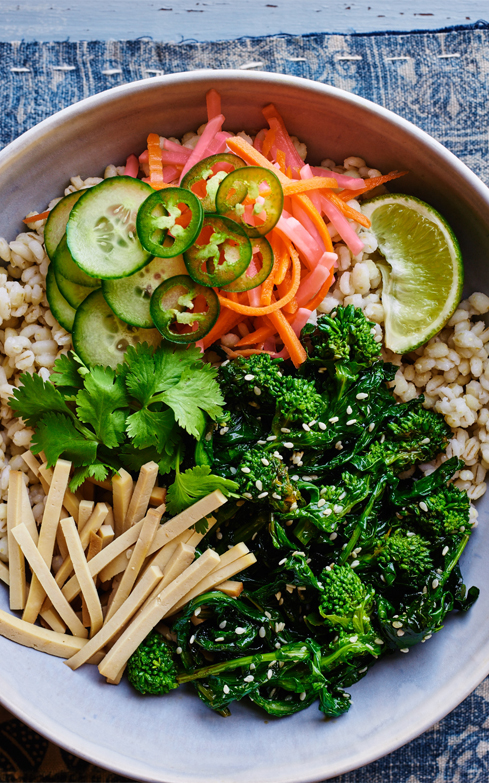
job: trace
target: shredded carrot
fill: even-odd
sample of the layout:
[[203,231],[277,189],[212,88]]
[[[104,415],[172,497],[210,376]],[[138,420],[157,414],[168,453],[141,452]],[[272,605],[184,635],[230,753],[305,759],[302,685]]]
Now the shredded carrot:
[[226,140],[226,144],[230,150],[243,160],[250,165],[254,165],[263,167],[273,171],[283,185],[291,184],[289,178],[278,169],[261,153],[240,137],[232,137]]
[[293,269],[291,286],[286,295],[277,301],[265,307],[252,307],[236,303],[222,296],[218,292],[218,296],[221,306],[242,314],[251,316],[268,315],[279,310],[291,301],[295,296],[299,287],[301,279],[301,265],[299,255],[292,244],[288,243],[288,250],[291,256]]
[[309,179],[295,181],[288,185],[283,186],[284,195],[290,196],[310,190],[326,188],[338,188],[337,180],[325,177],[313,177]]
[[279,262],[275,278],[275,285],[280,286],[284,281],[290,266],[290,256],[284,243],[280,237],[283,249],[279,258]]
[[150,133],[147,138],[149,170],[149,178],[151,186],[156,190],[168,187],[163,178],[163,168],[159,135],[155,133]]
[[288,304],[283,307],[283,312],[292,315],[296,313],[299,308],[299,306],[296,299],[294,298]]
[[298,194],[293,198],[296,198],[314,225],[320,235],[325,247],[326,252],[333,252],[333,246],[330,235],[327,229],[324,221],[320,214],[310,199],[306,194]]
[[237,348],[242,346],[255,345],[266,340],[276,334],[276,328],[272,325],[265,326],[264,325],[244,337],[242,337],[236,346]]
[[[353,220],[363,226],[363,227],[370,228],[372,222],[366,216],[346,204],[345,201],[340,198],[335,194],[330,191],[324,190],[322,192],[346,217]],[[357,193],[354,194],[356,195],[349,197],[352,198],[356,197]]]
[[285,174],[285,170],[286,158],[285,152],[279,149],[277,149],[276,153],[277,163],[279,164],[280,170],[283,174]]
[[275,281],[275,279],[279,265],[279,248],[281,245],[281,240],[273,231],[269,237],[274,259],[272,269],[269,275],[262,284],[261,291],[261,297],[260,302],[263,307],[271,303],[271,298]]
[[385,175],[375,177],[365,180],[365,186],[361,189],[354,191],[345,191],[339,194],[339,198],[345,201],[349,200],[365,193],[381,185],[405,175],[409,173],[409,171],[397,171],[397,170]]
[[269,129],[266,134],[263,142],[262,151],[263,155],[266,157],[268,156],[274,144],[276,136],[275,130]]
[[32,223],[33,223],[37,221],[45,219],[49,216],[50,212],[49,210],[42,213],[37,214],[24,218],[22,222],[27,223],[25,224]]
[[276,329],[289,353],[291,360],[296,368],[300,366],[307,358],[306,352],[284,314],[280,310],[270,314],[269,317]]
[[324,298],[328,292],[332,284],[334,277],[334,272],[332,269],[329,276],[323,284],[317,294],[308,302],[303,306],[307,309],[312,311],[317,309],[317,308]]
[[259,354],[270,353],[258,348],[254,348],[241,350],[237,351],[233,349],[224,346],[221,347],[230,358],[237,358],[240,356],[244,357],[249,356],[255,354]]
[[243,320],[243,316],[228,309],[221,311],[221,312],[215,324],[203,339],[203,346],[205,350],[225,334],[226,334],[238,325]]

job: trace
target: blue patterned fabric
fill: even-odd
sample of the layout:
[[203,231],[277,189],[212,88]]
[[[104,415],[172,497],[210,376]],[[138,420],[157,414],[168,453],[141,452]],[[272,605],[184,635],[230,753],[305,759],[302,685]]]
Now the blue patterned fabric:
[[[4,145],[52,113],[90,95],[124,83],[151,76],[205,68],[242,68],[290,74],[316,80],[356,93],[394,111],[427,131],[455,153],[489,185],[489,132],[489,25],[482,22],[472,26],[435,32],[389,33],[362,35],[316,34],[305,36],[281,36],[203,43],[161,44],[150,40],[68,43],[0,43],[0,144]],[[443,721],[411,743],[371,765],[335,779],[336,783],[487,783],[489,779],[489,679]],[[44,740],[0,708],[0,781],[119,781],[125,779],[94,767]]]

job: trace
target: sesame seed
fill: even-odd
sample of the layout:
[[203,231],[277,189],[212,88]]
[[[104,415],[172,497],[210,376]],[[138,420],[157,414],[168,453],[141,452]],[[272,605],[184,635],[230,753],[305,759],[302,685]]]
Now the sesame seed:
[[321,431],[325,431],[326,429],[326,424],[323,422],[319,422],[318,424],[319,428]]
[[254,677],[253,675],[249,675],[244,678],[244,681],[250,683],[254,681]]
[[307,692],[302,692],[299,697],[301,701],[305,700],[307,694],[305,693]]
[[425,512],[428,512],[428,508],[425,502],[423,501],[419,503],[419,505],[420,509]]
[[368,398],[368,394],[366,393],[359,393],[356,395],[356,399],[359,400],[363,400]]
[[200,615],[201,611],[201,607],[197,607],[194,611],[193,613],[195,617],[198,617]]
[[337,514],[341,513],[343,510],[343,506],[337,504],[333,506],[333,511]]
[[268,496],[268,492],[267,491],[263,491],[265,492],[261,492],[258,496],[257,495],[258,499],[262,499]]
[[288,441],[283,443],[283,446],[288,449],[292,449],[294,448],[294,444],[291,442]]
[[247,492],[243,493],[243,496],[249,499],[252,499],[253,497],[251,493]]
[[212,438],[212,433],[210,432],[205,435],[205,439],[208,443]]
[[266,634],[266,631],[264,627],[262,625],[259,630],[259,636],[260,638],[264,638]]
[[255,483],[256,488],[261,492],[263,489],[263,485],[261,480],[256,480]]
[[226,619],[219,624],[219,628],[222,630],[226,627],[227,623]]
[[267,437],[267,441],[271,442],[277,439],[277,437],[276,435],[272,435]]
[[261,461],[264,466],[269,466],[269,460],[265,458],[261,458]]
[[316,423],[317,420],[311,420],[313,421],[309,422],[309,427],[313,427]]
[[303,481],[312,481],[312,477],[310,476],[304,476],[302,477]]
[[254,390],[253,388],[254,393],[256,396],[260,396],[261,394],[261,389],[259,387],[255,386],[254,385]]
[[299,480],[299,476],[298,475],[294,475],[290,478],[294,481],[298,481]]
[[358,640],[358,636],[355,635],[355,636],[350,637],[349,641],[351,642],[349,643],[356,643]]
[[219,637],[214,640],[217,642],[222,642],[224,641],[224,637]]
[[281,593],[280,591],[276,593],[275,596],[277,600],[278,601],[279,601],[281,597]]
[[247,467],[242,467],[240,471],[246,474],[249,474],[251,471],[251,469]]
[[380,443],[383,444],[385,440],[385,434],[382,434],[381,438],[380,439]]
[[351,419],[346,422],[347,426],[350,426],[356,423],[357,421],[357,419],[353,418],[355,419]]
[[424,593],[422,594],[426,594],[427,592],[427,588],[426,584],[423,588],[422,592]]
[[404,653],[408,653],[409,652],[409,648],[402,648],[401,647],[400,652]]
[[400,628],[397,632],[397,636],[400,637],[401,637],[406,633],[402,630]]
[[319,508],[325,505],[326,504],[326,500],[324,498],[320,498],[318,501],[317,505],[318,507]]
[[428,438],[426,438],[422,440],[420,445],[425,445],[429,443],[430,443],[430,438],[426,437]]
[[339,441],[335,444],[335,449],[340,450],[344,449],[343,448],[342,443],[343,442]]
[[442,551],[442,556],[445,556],[448,552],[449,551],[449,547],[447,546],[445,546]]
[[318,369],[318,373],[321,374],[325,372],[326,372],[327,368],[325,367],[321,367]]
[[382,580],[385,584],[385,578],[383,574],[381,574],[380,576],[381,582]]
[[402,628],[402,622],[400,622],[396,620],[396,621],[393,622],[392,625],[394,628]]
[[460,529],[461,532],[464,532],[465,530],[465,526],[461,526]]
[[281,647],[281,644],[278,642],[275,643],[275,648],[278,649],[282,648]]
[[183,651],[181,647],[177,647],[176,649],[176,653],[179,655],[181,655]]
[[350,416],[353,411],[351,407],[352,406],[348,406],[346,410],[346,413]]
[[258,531],[257,530],[254,534],[253,532],[252,539],[251,539],[253,542],[253,539],[254,541],[257,535],[258,535]]
[[330,534],[329,539],[332,541],[336,540],[337,536],[338,536],[337,532],[334,532]]
[[217,530],[216,537],[218,540],[222,540],[223,536],[222,532]]
[[329,422],[334,424],[335,423],[339,421],[339,417],[338,416],[334,416],[329,419]]
[[223,691],[225,694],[229,694],[230,690],[228,685],[226,684],[225,683],[223,687]]
[[252,374],[248,374],[244,376],[244,380],[246,381],[250,381],[254,380],[255,376]]
[[259,440],[257,441],[257,445],[266,445],[267,441]]
[[281,460],[283,459],[283,457],[278,451],[274,451],[273,454],[274,457]]
[[330,508],[326,508],[322,513],[323,516],[330,516],[332,513],[332,509]]
[[376,637],[374,641],[375,641],[376,644],[383,645],[384,643],[384,641],[380,638]]
[[302,427],[304,431],[308,432],[310,431],[310,427],[305,423],[302,423]]
[[434,579],[432,582],[432,589],[436,589],[439,585],[439,581],[438,579]]
[[285,434],[289,434],[291,430],[287,428],[281,428],[281,432]]
[[408,537],[412,537],[416,534],[415,533],[411,531],[407,531],[406,536]]
[[278,565],[281,566],[285,564],[287,560],[287,558],[283,558],[279,563]]
[[222,427],[219,432],[220,432],[220,435],[224,435],[225,434],[229,431],[229,427],[225,426],[226,427]]
[[297,502],[294,501],[290,506],[290,510],[295,510],[299,507],[298,506]]
[[267,678],[270,680],[272,678],[273,674],[273,670],[269,669],[268,668],[267,674]]
[[363,668],[359,670],[359,673],[363,673],[367,671],[368,669],[368,667],[367,666],[363,667]]
[[192,635],[189,641],[190,644],[193,644],[195,640],[195,635]]
[[282,377],[283,377],[283,374],[279,371],[277,371],[277,376]]
[[281,500],[281,496],[278,494],[274,492],[272,495],[272,498],[279,500]]
[[223,367],[227,366],[229,364],[230,360],[229,359],[224,361],[223,361],[220,366]]
[[235,632],[237,635],[241,635],[245,633],[246,631],[247,630],[241,627],[237,627],[235,630]]
[[355,559],[351,564],[351,568],[355,568],[360,564],[359,560]]
[[267,611],[264,612],[264,613],[267,618],[270,619],[271,619],[271,614]]
[[371,433],[375,426],[375,424],[373,421],[371,424],[370,422],[368,429]]

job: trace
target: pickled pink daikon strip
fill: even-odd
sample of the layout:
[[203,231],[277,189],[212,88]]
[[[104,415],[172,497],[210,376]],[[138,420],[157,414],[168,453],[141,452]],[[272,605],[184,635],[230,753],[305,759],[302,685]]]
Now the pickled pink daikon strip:
[[210,142],[221,129],[225,118],[221,113],[208,122],[196,145],[183,168],[180,179],[180,182],[187,172],[198,162],[205,157],[205,152]]
[[225,153],[226,149],[226,140],[234,135],[228,132],[221,131],[216,134],[214,138],[210,143],[204,153],[203,157],[207,157],[212,155]]
[[322,258],[313,271],[308,274],[302,281],[295,298],[300,308],[304,307],[318,292],[329,277],[333,266],[337,258],[337,254],[325,252]]
[[190,157],[179,151],[163,149],[162,152],[162,160],[163,164],[177,165],[182,168]]
[[134,178],[138,178],[139,168],[139,161],[136,155],[132,154],[127,158],[124,173],[124,175]]
[[163,166],[163,179],[165,183],[172,183],[178,179],[179,174],[179,170],[173,166]]
[[248,295],[249,305],[252,307],[260,307],[261,291],[261,285],[260,285],[248,291]]
[[342,175],[322,167],[310,167],[311,171],[314,176],[322,177],[330,175],[337,181],[339,187],[352,190],[359,190],[366,186],[365,180],[360,178],[350,177],[346,175]]
[[275,353],[276,351],[276,340],[273,338],[269,338],[264,342],[263,349],[263,350],[268,352],[271,353]]
[[325,245],[317,228],[301,206],[296,199],[292,199],[292,207],[293,217],[297,219],[313,238],[319,248],[323,251],[325,251]]
[[302,330],[309,319],[312,311],[304,307],[300,307],[297,311],[294,319],[291,326],[298,338]]
[[313,238],[296,218],[292,217],[289,213],[284,210],[274,229],[282,236],[284,236],[293,242],[301,254],[305,263],[309,269],[314,268],[321,258],[324,252],[317,244]]
[[206,93],[206,104],[208,120],[209,121],[221,114],[221,98],[219,93],[213,88]]
[[282,118],[273,104],[269,104],[262,111],[271,129],[275,130],[275,145],[285,153],[286,159],[286,165],[291,167],[294,178],[299,178],[299,172],[303,165],[303,160],[299,155],[293,143]]
[[165,138],[164,137],[163,144],[163,149],[176,152],[180,152],[181,154],[186,156],[188,159],[193,151],[189,148]]
[[261,129],[257,134],[253,143],[254,148],[261,153],[262,153],[263,149],[263,144],[267,131],[266,129]]
[[320,195],[321,211],[326,215],[333,225],[340,236],[355,256],[359,254],[364,249],[364,245],[356,233],[352,225],[336,206],[329,201],[325,196]]

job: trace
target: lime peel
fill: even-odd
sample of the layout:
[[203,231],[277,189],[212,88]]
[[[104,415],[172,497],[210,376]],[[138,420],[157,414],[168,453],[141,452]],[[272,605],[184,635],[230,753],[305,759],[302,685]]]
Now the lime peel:
[[455,310],[461,297],[463,285],[463,266],[459,244],[447,222],[434,208],[414,197],[401,194],[385,194],[363,203],[362,211],[372,222],[371,232],[376,236],[379,250],[385,260],[379,263],[383,281],[382,301],[385,313],[385,341],[387,348],[398,354],[407,353],[421,346],[442,329]]

